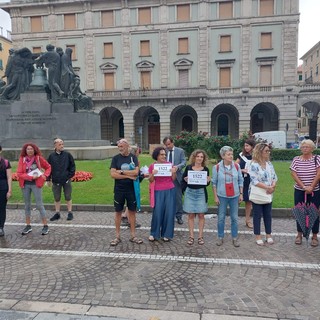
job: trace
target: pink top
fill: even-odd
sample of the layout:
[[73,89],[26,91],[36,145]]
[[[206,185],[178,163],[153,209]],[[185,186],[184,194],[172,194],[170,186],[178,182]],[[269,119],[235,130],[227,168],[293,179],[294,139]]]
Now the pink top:
[[[167,190],[171,189],[175,187],[172,178],[172,176],[166,176],[162,177],[155,176],[154,179],[155,179],[154,181],[155,183],[154,190],[158,191],[161,190]],[[151,164],[149,168],[149,173],[151,174],[154,168],[154,165],[156,162],[152,164]],[[171,162],[166,162],[163,162],[167,164]]]

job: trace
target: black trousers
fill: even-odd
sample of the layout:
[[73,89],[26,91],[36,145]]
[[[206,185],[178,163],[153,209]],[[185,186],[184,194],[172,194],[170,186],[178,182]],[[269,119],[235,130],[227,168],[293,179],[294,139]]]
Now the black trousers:
[[0,228],[3,228],[6,220],[6,211],[7,199],[7,195],[8,189],[4,190],[0,190]]

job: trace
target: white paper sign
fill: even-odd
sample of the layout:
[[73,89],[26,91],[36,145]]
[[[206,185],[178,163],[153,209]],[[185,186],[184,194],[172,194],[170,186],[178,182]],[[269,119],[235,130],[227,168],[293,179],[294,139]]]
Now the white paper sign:
[[30,176],[38,176],[38,177],[42,175],[43,174],[38,168],[34,170],[33,170],[27,174]]
[[189,170],[188,173],[188,184],[199,185],[207,185],[207,171],[193,171]]
[[158,173],[153,176],[172,176],[172,171],[171,173],[172,165],[171,163],[165,163],[163,164],[154,164],[154,169],[158,171]]

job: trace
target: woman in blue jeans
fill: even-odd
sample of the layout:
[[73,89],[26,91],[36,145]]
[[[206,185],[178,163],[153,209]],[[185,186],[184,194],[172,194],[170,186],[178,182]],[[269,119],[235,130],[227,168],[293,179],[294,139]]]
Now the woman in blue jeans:
[[227,211],[228,205],[230,209],[232,243],[235,247],[239,247],[240,245],[238,241],[238,212],[239,204],[243,198],[243,177],[239,165],[233,161],[233,150],[230,146],[225,146],[220,149],[220,155],[222,159],[219,163],[212,168],[212,183],[215,203],[218,205],[218,238],[217,245],[220,246],[223,244],[225,224],[225,219]]
[[[252,160],[249,166],[248,171],[251,180],[250,184],[249,195],[250,198],[251,185],[261,188],[268,194],[273,194],[276,188],[277,176],[275,172],[274,168],[270,161],[270,148],[268,144],[262,143],[258,143],[253,150]],[[272,229],[272,216],[271,212],[272,208],[272,202],[264,204],[259,204],[252,202],[253,210],[253,221],[254,233],[256,237],[256,244],[260,246],[264,245],[261,235],[261,218],[263,217],[265,227],[266,237],[266,242],[269,244],[273,244],[274,242],[271,235]]]

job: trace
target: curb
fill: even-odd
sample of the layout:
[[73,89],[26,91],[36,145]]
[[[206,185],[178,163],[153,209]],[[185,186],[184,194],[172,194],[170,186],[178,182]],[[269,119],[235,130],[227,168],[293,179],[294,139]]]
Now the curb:
[[[72,204],[73,211],[82,211],[103,212],[114,212],[114,205],[92,204]],[[275,218],[292,218],[292,208],[272,208],[272,216]],[[17,209],[24,210],[24,204],[20,203],[7,203],[7,209]],[[146,205],[142,205],[140,212],[145,213],[152,213],[152,208]],[[217,213],[217,206],[212,206],[207,209],[209,214]],[[55,208],[53,204],[44,204],[45,208],[48,210],[54,211]],[[239,210],[239,216],[245,216],[244,208],[240,207]],[[66,211],[66,205],[61,204],[61,209]]]

